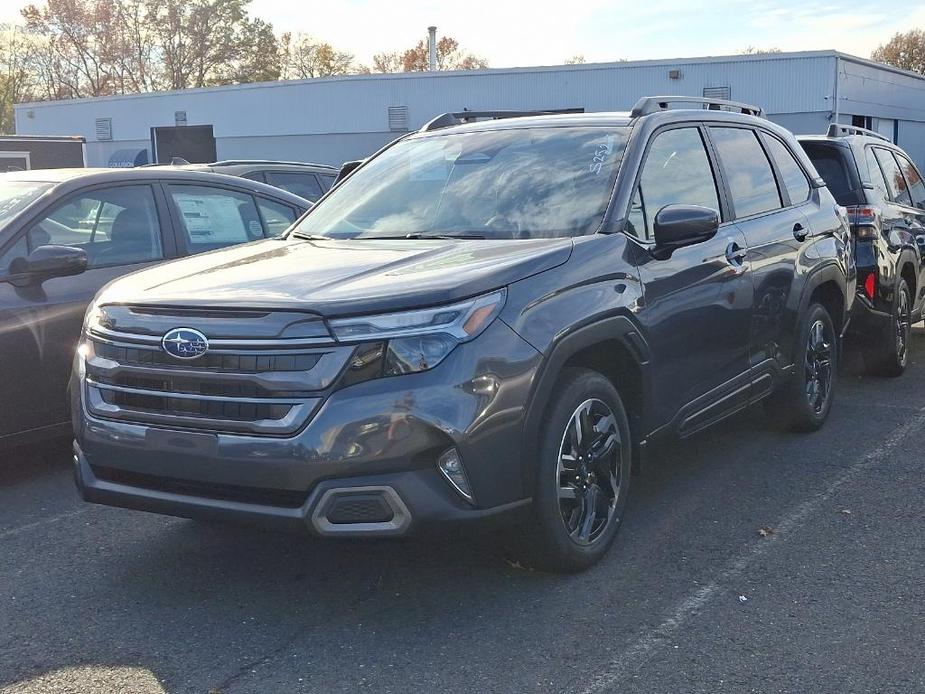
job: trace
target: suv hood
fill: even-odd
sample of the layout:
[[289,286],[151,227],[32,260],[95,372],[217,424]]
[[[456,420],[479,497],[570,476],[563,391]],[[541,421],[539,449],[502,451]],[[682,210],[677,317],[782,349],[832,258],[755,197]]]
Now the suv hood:
[[143,270],[113,282],[99,295],[98,303],[171,306],[281,308],[311,311],[326,316],[379,312],[447,303],[495,289],[563,264],[571,255],[572,239],[494,240],[307,240],[291,238],[266,240],[194,256]]

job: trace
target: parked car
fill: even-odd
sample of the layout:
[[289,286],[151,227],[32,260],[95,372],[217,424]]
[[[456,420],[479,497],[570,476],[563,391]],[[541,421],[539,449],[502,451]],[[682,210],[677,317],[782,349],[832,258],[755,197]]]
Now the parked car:
[[86,307],[102,286],[123,274],[167,260],[281,233],[311,205],[306,200],[261,183],[214,174],[151,168],[147,169],[62,169],[0,174],[0,355],[0,446],[66,431],[69,424],[66,389]]
[[847,208],[850,217],[858,279],[850,332],[861,344],[868,370],[879,375],[897,376],[903,373],[908,363],[912,324],[922,319],[925,288],[922,253],[925,248],[925,184],[920,173],[907,154],[880,134],[863,128],[832,124],[826,136],[803,136],[798,139],[839,203]]
[[305,163],[256,160],[228,160],[207,164],[187,164],[182,167],[188,170],[210,171],[228,175],[237,176],[269,184],[288,191],[312,202],[316,202],[333,185],[338,174],[338,169],[329,165]]
[[[634,465],[654,438],[670,434],[686,437],[760,400],[788,427],[807,431],[822,426],[832,405],[839,341],[856,289],[847,218],[791,134],[746,105],[697,99],[644,98],[631,113],[502,118],[448,127],[445,115],[372,157],[344,179],[284,237],[176,262],[114,282],[98,296],[88,313],[74,384],[76,484],[87,501],[184,516],[243,519],[335,537],[397,535],[448,523],[521,522],[523,554],[535,565],[566,572],[586,568],[603,556],[623,520]],[[667,109],[677,101],[733,110]]]

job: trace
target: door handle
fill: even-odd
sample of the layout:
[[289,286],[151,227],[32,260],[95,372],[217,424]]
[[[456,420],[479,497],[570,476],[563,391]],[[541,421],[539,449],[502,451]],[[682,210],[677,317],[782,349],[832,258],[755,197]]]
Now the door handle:
[[801,223],[797,222],[793,227],[793,235],[796,240],[800,242],[805,241],[808,236],[808,230]]
[[726,249],[725,256],[730,265],[737,267],[741,267],[748,254],[747,248],[739,246],[736,242],[731,242]]

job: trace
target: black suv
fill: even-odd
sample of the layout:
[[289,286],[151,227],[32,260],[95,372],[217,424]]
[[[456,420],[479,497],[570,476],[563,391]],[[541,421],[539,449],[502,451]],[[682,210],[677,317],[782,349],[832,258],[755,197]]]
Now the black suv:
[[264,160],[224,160],[208,164],[186,164],[179,167],[188,170],[208,171],[240,177],[272,185],[292,193],[312,202],[317,201],[334,183],[339,170],[329,165],[320,164]]
[[371,157],[320,200],[286,236],[167,265],[115,282],[99,295],[88,314],[75,371],[76,478],[88,501],[178,515],[242,519],[330,536],[398,535],[429,526],[503,519],[523,523],[523,550],[536,565],[567,571],[588,567],[605,553],[622,521],[632,469],[654,436],[692,434],[760,400],[787,425],[804,431],[822,426],[832,402],[838,342],[856,289],[847,219],[792,136],[746,105],[681,98],[715,110],[668,109],[673,98],[643,98],[631,113],[500,118],[444,127],[444,116]]
[[912,324],[922,319],[925,284],[921,259],[925,244],[925,184],[920,173],[905,152],[878,133],[858,127],[832,124],[826,136],[805,136],[798,139],[838,202],[847,208],[851,225],[858,278],[850,337],[860,341],[868,370],[879,375],[896,376],[902,374],[908,364]]

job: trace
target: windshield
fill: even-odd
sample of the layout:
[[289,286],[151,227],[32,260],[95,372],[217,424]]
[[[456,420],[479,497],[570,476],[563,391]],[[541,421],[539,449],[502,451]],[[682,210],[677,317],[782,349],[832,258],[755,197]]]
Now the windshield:
[[0,181],[0,230],[2,230],[10,220],[36,198],[50,188],[53,184],[19,181]]
[[348,178],[309,213],[295,229],[296,235],[342,238],[370,238],[443,235],[496,239],[519,239],[572,236],[592,233],[599,227],[610,198],[629,132],[628,128],[576,128],[550,127],[484,131],[409,138],[392,146]]

